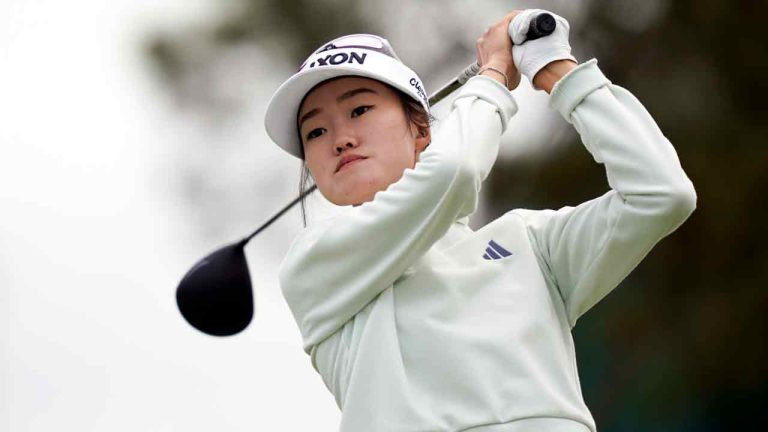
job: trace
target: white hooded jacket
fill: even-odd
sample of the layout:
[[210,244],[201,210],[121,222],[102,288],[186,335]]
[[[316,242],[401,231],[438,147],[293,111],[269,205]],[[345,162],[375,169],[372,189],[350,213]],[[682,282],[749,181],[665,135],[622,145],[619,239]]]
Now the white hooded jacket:
[[413,169],[406,169],[401,179],[364,204],[344,213],[344,218],[308,227],[295,238],[280,268],[281,289],[301,332],[304,348],[342,411],[341,432],[503,431],[594,432],[597,428],[581,394],[571,330],[579,317],[618,285],[637,265],[656,243],[679,227],[696,207],[696,193],[672,146],[640,102],[625,89],[608,81],[593,59],[577,66],[555,85],[548,104],[575,127],[595,161],[604,165],[610,190],[593,200],[555,210],[513,209],[475,232],[467,226],[467,217],[476,210],[481,185],[496,159],[500,137],[517,108],[513,95],[501,84],[486,76],[474,76],[459,91],[448,115]]

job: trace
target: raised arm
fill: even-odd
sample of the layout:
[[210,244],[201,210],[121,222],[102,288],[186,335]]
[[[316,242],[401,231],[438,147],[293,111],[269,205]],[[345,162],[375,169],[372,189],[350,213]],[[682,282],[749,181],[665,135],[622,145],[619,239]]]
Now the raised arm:
[[480,186],[496,159],[500,137],[506,128],[509,118],[517,112],[517,106],[511,93],[499,82],[487,76],[477,76],[470,79],[458,93],[449,113],[433,136],[431,144],[422,153],[414,168],[405,170],[401,179],[376,194],[374,199],[343,213],[343,218],[335,218],[317,226],[307,228],[293,242],[281,266],[279,274],[281,289],[301,331],[305,352],[310,353],[312,347],[334,332],[398,278],[440,238],[456,220],[469,215],[476,209]]
[[550,283],[556,285],[565,304],[569,322],[572,328],[578,318],[621,282],[661,239],[679,227],[696,208],[696,191],[683,170],[674,148],[640,102],[627,90],[610,82],[598,68],[596,58],[577,66],[563,77],[553,88],[549,106],[557,110],[579,133],[583,143],[596,162],[604,164],[610,190],[601,196],[574,207],[568,206],[555,210],[512,210],[524,219],[541,267]]

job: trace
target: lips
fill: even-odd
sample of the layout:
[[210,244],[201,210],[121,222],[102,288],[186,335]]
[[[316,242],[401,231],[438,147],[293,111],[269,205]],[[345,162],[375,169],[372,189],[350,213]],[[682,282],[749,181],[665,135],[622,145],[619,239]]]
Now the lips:
[[367,158],[360,155],[354,155],[350,154],[352,155],[347,155],[342,158],[338,163],[335,172],[338,172],[347,164],[358,160],[367,159]]

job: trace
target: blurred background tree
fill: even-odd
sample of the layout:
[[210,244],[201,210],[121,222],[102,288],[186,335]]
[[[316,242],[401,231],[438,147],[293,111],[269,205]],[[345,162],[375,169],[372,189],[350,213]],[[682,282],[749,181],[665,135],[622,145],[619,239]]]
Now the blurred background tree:
[[[145,45],[148,61],[181,112],[208,120],[201,137],[185,149],[206,163],[191,163],[182,170],[188,205],[206,235],[220,238],[226,226],[235,226],[232,232],[243,233],[252,226],[254,209],[260,198],[242,203],[243,190],[257,191],[253,168],[237,165],[243,148],[254,145],[246,139],[228,139],[234,124],[260,124],[266,100],[253,101],[254,83],[260,80],[272,92],[318,44],[342,34],[362,32],[385,35],[401,56],[433,90],[474,59],[474,42],[486,27],[512,9],[534,7],[552,10],[571,21],[571,43],[580,62],[596,57],[603,72],[615,83],[628,89],[643,103],[675,148],[698,193],[698,207],[689,220],[656,247],[617,289],[581,318],[574,331],[584,397],[602,431],[716,431],[759,425],[759,408],[768,400],[764,311],[768,305],[765,283],[768,271],[764,201],[759,198],[768,191],[767,108],[768,41],[757,21],[768,13],[768,3],[755,1],[605,0],[514,2],[405,1],[303,0],[242,0],[221,5],[221,13],[197,27],[152,34]],[[546,135],[544,141],[556,144],[520,157],[500,159],[486,184],[485,213],[481,225],[513,208],[557,208],[594,198],[608,190],[603,167],[594,163],[574,130],[558,117],[552,121],[566,133]],[[299,176],[297,172],[275,174],[275,183]],[[506,145],[515,146],[514,130],[505,136]]]
[[[619,287],[579,321],[574,332],[585,396],[602,430],[733,430],[756,422],[768,394],[766,383],[765,315],[768,305],[765,281],[768,276],[764,195],[768,190],[767,108],[761,103],[768,95],[768,88],[763,81],[768,71],[768,41],[752,18],[768,13],[768,3],[753,1],[730,2],[708,1],[643,2],[595,0],[586,3],[586,25],[574,28],[576,40],[588,42],[608,78],[629,90],[641,101],[676,148],[683,167],[698,191],[698,207],[690,219],[649,253],[645,260]],[[494,169],[491,186],[497,216],[511,205],[532,208],[557,208],[565,204],[574,205],[607,191],[605,175],[582,147],[578,135],[572,134],[568,145],[537,162],[511,161]],[[658,8],[657,19],[635,21],[631,17],[646,16],[650,7]]]

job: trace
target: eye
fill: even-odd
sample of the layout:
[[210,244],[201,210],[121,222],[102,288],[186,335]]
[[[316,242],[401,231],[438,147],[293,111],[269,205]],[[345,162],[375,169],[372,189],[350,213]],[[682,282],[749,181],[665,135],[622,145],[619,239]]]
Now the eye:
[[307,134],[306,139],[309,140],[321,135],[319,133],[315,133],[317,132],[325,130],[324,128],[318,128],[314,129]]
[[359,115],[364,113],[368,111],[373,106],[358,106],[360,107],[356,107],[352,112],[354,118],[354,113],[359,113]]

